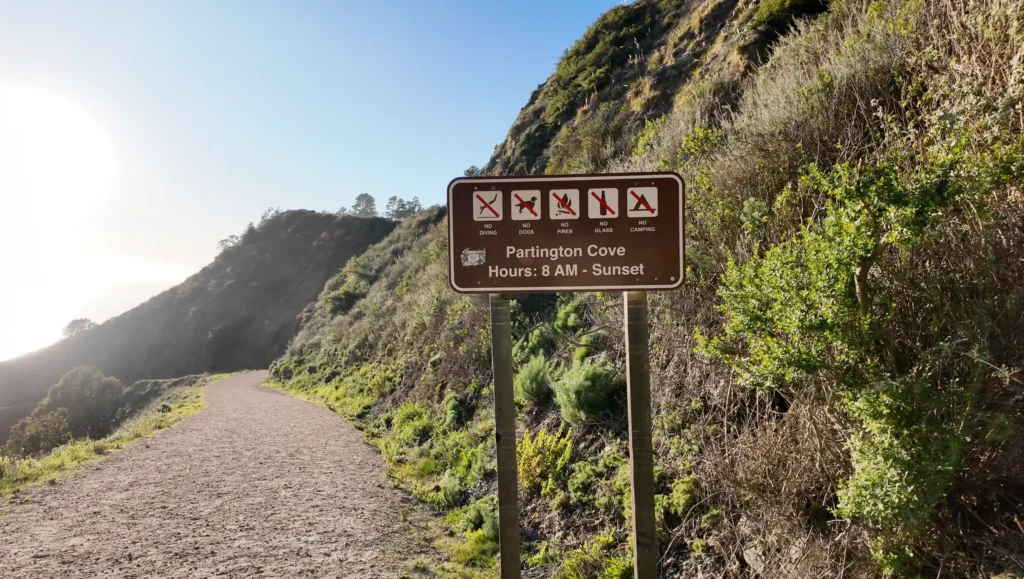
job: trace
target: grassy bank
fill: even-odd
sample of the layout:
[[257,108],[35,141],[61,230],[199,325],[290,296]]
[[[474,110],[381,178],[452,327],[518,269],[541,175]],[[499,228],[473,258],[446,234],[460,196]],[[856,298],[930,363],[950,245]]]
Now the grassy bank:
[[69,476],[83,463],[104,457],[138,439],[153,436],[161,431],[171,427],[199,411],[204,405],[205,387],[228,375],[214,375],[193,386],[173,388],[147,406],[134,417],[128,420],[109,436],[98,440],[84,438],[71,441],[40,457],[20,458],[0,457],[0,495],[7,496],[46,482]]
[[[409,441],[392,435],[381,429],[379,423],[366,421],[358,394],[345,385],[308,388],[298,387],[306,382],[300,379],[286,382],[270,380],[263,385],[299,399],[315,404],[338,414],[364,433],[366,442],[379,450],[386,462],[386,474],[393,484],[435,507],[432,518],[418,517],[415,522],[421,529],[422,537],[438,551],[440,557],[433,560],[418,558],[410,562],[406,577],[426,575],[450,579],[482,579],[496,577],[496,513],[485,510],[458,509],[449,512],[446,508],[453,504],[449,497],[453,492],[454,481],[446,485],[434,485],[430,473],[409,463],[407,455],[411,448]],[[422,425],[427,417],[420,415],[417,410],[408,407],[391,420],[406,425],[402,432],[416,431],[415,423]],[[451,431],[446,445],[449,455],[456,446],[463,452],[455,452],[466,457],[465,445],[455,444],[456,438]],[[466,516],[479,519],[472,530],[466,531]],[[490,430],[484,429],[477,444],[489,439]],[[486,453],[477,451],[476,455],[486,458]]]

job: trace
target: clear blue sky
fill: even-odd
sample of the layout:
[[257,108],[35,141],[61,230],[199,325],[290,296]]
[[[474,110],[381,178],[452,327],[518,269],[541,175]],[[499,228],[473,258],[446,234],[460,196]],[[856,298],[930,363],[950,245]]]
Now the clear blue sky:
[[[117,166],[114,182],[68,225],[91,250],[117,256],[103,263],[151,263],[153,274],[140,279],[118,275],[118,285],[165,284],[196,270],[215,256],[217,240],[240,230],[267,207],[333,209],[349,204],[360,191],[374,194],[380,207],[389,196],[418,197],[426,204],[443,202],[445,184],[471,165],[485,163],[536,86],[548,77],[561,55],[602,12],[617,4],[613,0],[383,2],[187,1],[0,1],[0,86],[27,87],[53,92],[87,111],[109,138]],[[12,299],[0,301],[0,324]],[[135,304],[117,303],[98,315]],[[103,289],[107,301],[120,290]],[[0,190],[0,200],[18,193]]]

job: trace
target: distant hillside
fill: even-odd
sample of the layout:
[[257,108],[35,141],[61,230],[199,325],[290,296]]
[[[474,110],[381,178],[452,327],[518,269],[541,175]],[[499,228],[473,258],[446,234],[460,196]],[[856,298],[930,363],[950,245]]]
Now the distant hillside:
[[308,211],[289,211],[273,215],[245,232],[232,247],[227,247],[213,262],[181,284],[92,329],[34,353],[0,364],[0,441],[5,440],[10,426],[30,411],[62,375],[75,366],[90,365],[127,383],[142,379],[168,378],[204,372],[221,372],[264,367],[282,352],[297,329],[297,317],[306,305],[315,300],[326,282],[351,258],[390,233],[396,223],[386,219],[344,216]]

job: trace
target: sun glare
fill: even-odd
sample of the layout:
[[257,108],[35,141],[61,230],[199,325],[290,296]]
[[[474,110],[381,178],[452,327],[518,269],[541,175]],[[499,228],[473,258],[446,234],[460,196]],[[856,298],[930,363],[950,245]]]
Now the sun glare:
[[33,218],[24,212],[43,211],[53,216],[73,214],[85,207],[93,205],[109,191],[116,173],[115,152],[110,140],[102,126],[88,110],[61,94],[43,89],[0,84],[0,199],[3,203],[3,211],[17,212],[23,218]]
[[[0,359],[45,345],[58,337],[61,326],[73,317],[79,317],[78,309],[112,282],[110,275],[92,264],[105,258],[97,254],[95,232],[86,221],[105,209],[117,172],[113,144],[99,121],[85,108],[62,94],[42,89],[0,84],[0,269],[2,278],[13,282],[0,284]],[[130,277],[131,270],[117,272]]]

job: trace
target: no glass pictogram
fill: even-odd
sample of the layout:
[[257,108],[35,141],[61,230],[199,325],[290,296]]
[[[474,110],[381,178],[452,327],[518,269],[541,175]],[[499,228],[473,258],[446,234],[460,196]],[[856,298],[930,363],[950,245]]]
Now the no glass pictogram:
[[588,216],[593,219],[602,219],[615,218],[619,216],[619,198],[618,189],[612,188],[602,188],[600,189],[590,189],[588,203]]

